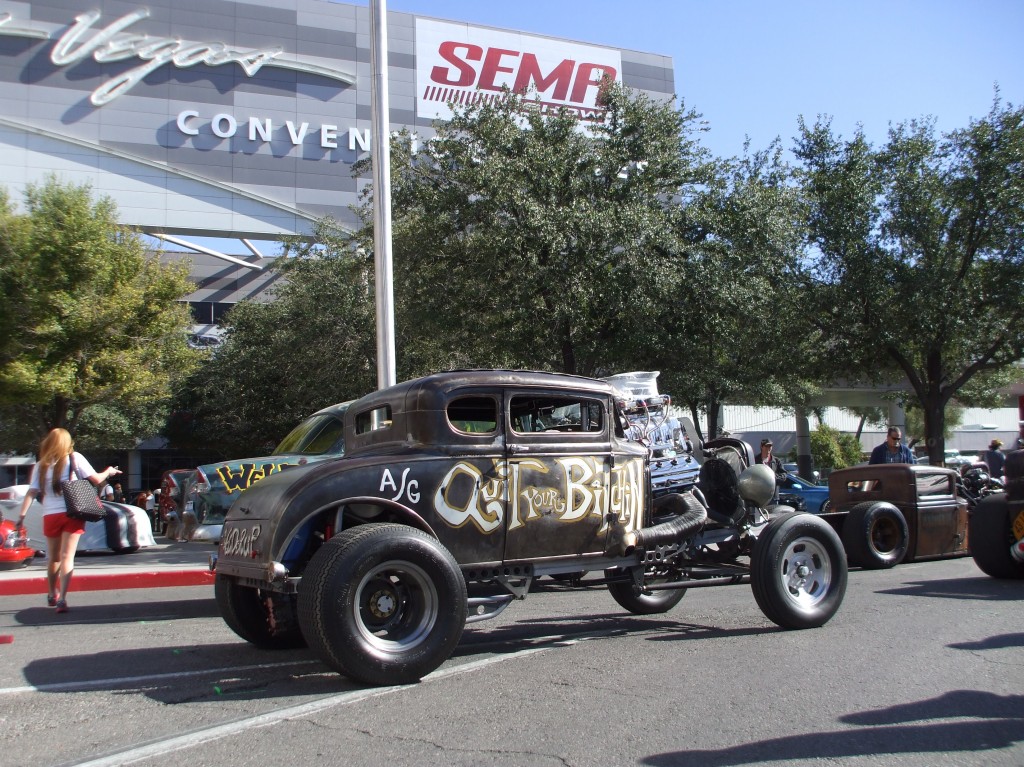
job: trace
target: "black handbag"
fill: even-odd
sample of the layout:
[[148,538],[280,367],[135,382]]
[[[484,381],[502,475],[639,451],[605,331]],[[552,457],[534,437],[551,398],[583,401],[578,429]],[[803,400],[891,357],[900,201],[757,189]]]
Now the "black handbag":
[[70,479],[61,483],[62,492],[65,502],[67,516],[71,518],[92,521],[102,520],[106,515],[106,510],[103,506],[92,483],[86,479],[74,479],[77,473],[73,453],[70,458]]

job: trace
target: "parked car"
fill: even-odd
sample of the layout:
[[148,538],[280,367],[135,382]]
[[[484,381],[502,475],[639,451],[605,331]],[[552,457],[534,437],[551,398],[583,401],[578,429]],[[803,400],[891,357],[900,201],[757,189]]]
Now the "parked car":
[[780,493],[799,496],[805,502],[807,511],[817,514],[829,511],[831,507],[831,503],[829,499],[829,489],[810,483],[794,474],[787,472],[785,481],[779,483]]
[[[78,543],[77,552],[101,552],[130,553],[155,544],[149,518],[145,511],[133,505],[101,501],[107,512],[106,519],[85,523],[85,531]],[[38,500],[33,500],[26,517],[25,527],[31,547],[45,549],[46,539],[43,533],[43,509]],[[0,505],[4,519],[16,520],[29,484],[11,486],[0,490]]]
[[[783,468],[787,473],[799,476],[799,468],[797,463],[789,462],[783,464]],[[819,470],[813,470],[813,482],[806,483],[812,485],[817,484],[821,477]],[[801,481],[806,482],[802,478]]]
[[[240,493],[227,514],[215,565],[215,596],[225,623],[243,639],[264,648],[296,647],[306,642],[328,667],[364,684],[409,684],[435,669],[453,653],[467,623],[494,618],[511,604],[527,597],[534,578],[565,576],[569,588],[604,588],[625,612],[646,616],[664,613],[680,602],[689,587],[748,584],[763,615],[785,629],[821,627],[838,611],[846,589],[847,563],[839,536],[818,515],[790,512],[777,515],[768,507],[776,487],[771,469],[754,463],[752,447],[738,439],[722,437],[703,442],[698,491],[684,490],[653,498],[649,447],[626,437],[626,414],[616,406],[617,392],[608,382],[577,376],[502,370],[445,372],[403,382],[354,401],[344,417],[345,456],[277,472]],[[572,578],[588,569],[595,578]]]
[[958,490],[958,473],[952,469],[916,464],[866,464],[832,472],[829,479],[829,491],[832,507],[820,516],[831,524],[842,538],[850,564],[875,569],[892,567],[900,562],[930,557],[957,556],[968,554],[968,503]]
[[191,532],[190,540],[215,543],[219,542],[225,515],[231,504],[242,491],[266,477],[291,467],[317,462],[344,455],[343,416],[351,402],[343,402],[323,408],[305,419],[286,436],[269,456],[239,459],[202,465],[184,479],[186,502],[197,520],[197,527]]

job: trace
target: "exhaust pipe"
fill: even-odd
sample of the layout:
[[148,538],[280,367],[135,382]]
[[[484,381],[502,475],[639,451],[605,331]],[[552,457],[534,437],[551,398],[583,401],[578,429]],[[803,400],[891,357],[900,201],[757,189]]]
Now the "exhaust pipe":
[[625,533],[619,542],[621,554],[626,557],[638,549],[649,549],[657,546],[681,542],[701,530],[707,519],[706,508],[690,493],[664,495],[654,501],[655,512],[658,516],[673,515],[668,521],[639,530]]

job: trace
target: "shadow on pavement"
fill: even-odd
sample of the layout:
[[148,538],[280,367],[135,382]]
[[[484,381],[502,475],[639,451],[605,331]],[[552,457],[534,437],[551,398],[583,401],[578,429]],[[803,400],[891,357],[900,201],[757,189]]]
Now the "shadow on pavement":
[[[679,751],[649,756],[641,760],[641,764],[662,767],[699,764],[703,767],[722,767],[770,762],[845,759],[852,757],[909,754],[941,754],[970,753],[1012,748],[1024,741],[1024,695],[1002,696],[987,692],[966,690],[947,693],[937,698],[875,710],[850,714],[839,718],[843,723],[866,726],[827,732],[819,732],[755,741],[723,749]],[[970,721],[950,722],[950,718],[970,718]],[[950,757],[944,755],[937,762],[947,763]]]
[[984,576],[977,577],[909,582],[901,587],[889,589],[883,589],[876,592],[882,594],[977,600],[1008,601],[1024,599],[1024,580],[999,580]]

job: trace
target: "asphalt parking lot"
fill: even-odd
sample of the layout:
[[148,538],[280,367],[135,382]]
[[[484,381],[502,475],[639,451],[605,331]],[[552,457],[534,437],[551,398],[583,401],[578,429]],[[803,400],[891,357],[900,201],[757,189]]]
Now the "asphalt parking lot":
[[[84,591],[74,595],[71,613],[56,616],[36,593],[3,598],[0,633],[12,639],[0,648],[0,737],[5,765],[122,764],[327,764],[343,760],[348,765],[741,765],[745,764],[858,765],[1020,765],[1024,763],[1024,711],[1021,612],[1024,582],[995,581],[981,574],[969,558],[901,565],[885,572],[852,570],[846,600],[834,620],[818,630],[781,631],[763,617],[746,585],[693,590],[668,614],[644,617],[624,615],[603,589],[572,590],[549,581],[495,620],[471,625],[452,659],[416,686],[364,688],[328,670],[308,651],[262,652],[239,640],[221,621],[209,585]],[[52,737],[52,722],[61,721],[61,739]]]

